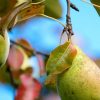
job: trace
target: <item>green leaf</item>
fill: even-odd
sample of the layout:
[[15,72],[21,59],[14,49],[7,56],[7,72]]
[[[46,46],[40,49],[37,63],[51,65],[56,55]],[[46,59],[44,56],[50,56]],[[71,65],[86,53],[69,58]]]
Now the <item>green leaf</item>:
[[44,14],[45,3],[46,2],[42,1],[38,3],[32,3],[30,4],[26,7],[22,9],[18,15],[18,22],[20,22],[28,19],[34,16],[35,15],[40,14]]
[[59,0],[46,0],[46,4],[45,7],[46,5],[45,10],[45,14],[52,17],[56,18],[60,18],[62,15],[62,8],[60,4]]
[[[56,18],[60,18],[62,15],[62,8],[60,4],[59,0],[45,0],[46,4],[45,2],[45,14],[52,17]],[[38,2],[43,0],[33,0],[33,2]]]
[[45,83],[46,85],[50,84],[54,84],[56,80],[57,75],[61,74],[62,73],[70,67],[74,58],[75,57],[77,52],[74,46],[68,41],[67,43],[66,41],[66,43],[62,45],[57,47],[54,51],[51,52],[53,53],[51,53],[46,66],[46,70],[48,75],[47,79]]
[[7,66],[5,64],[0,70],[0,82],[6,83],[10,83],[11,82],[9,73],[7,71]]
[[[100,0],[91,0],[92,3],[100,6]],[[100,15],[100,8],[94,6],[99,15]]]

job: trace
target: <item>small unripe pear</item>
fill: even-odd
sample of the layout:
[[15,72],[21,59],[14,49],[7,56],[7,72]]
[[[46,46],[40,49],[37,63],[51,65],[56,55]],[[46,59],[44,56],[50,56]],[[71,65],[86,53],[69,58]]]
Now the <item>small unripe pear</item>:
[[0,36],[0,67],[2,67],[6,61],[7,57],[8,57],[9,49],[9,45],[10,45],[9,41],[9,37],[7,35],[5,39],[1,34]]

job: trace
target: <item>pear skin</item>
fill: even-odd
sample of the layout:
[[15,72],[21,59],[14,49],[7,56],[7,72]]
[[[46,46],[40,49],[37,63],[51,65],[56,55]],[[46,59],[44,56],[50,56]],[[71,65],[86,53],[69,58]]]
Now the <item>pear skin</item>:
[[7,49],[6,46],[7,48],[6,43],[4,37],[3,38],[0,34],[0,67],[4,64],[7,58]]
[[57,90],[61,98],[61,100],[100,100],[100,68],[89,58],[77,47],[75,47],[77,51],[76,57],[74,59],[70,68],[57,76],[57,82],[56,80],[57,86]]

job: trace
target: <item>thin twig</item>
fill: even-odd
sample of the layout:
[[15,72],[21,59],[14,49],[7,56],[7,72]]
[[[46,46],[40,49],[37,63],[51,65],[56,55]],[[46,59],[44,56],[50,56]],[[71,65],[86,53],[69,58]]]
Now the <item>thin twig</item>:
[[[70,24],[70,0],[66,0],[67,4],[67,10],[66,21],[67,25],[66,23],[66,28],[68,28]],[[71,39],[71,35],[68,30],[66,30],[68,35],[68,40],[70,40]]]
[[70,9],[71,5],[69,4],[71,4],[70,0],[66,0],[67,4],[67,9],[66,22],[66,28],[65,26],[62,32],[61,37],[64,33],[65,31],[68,37],[68,41],[71,40],[71,36],[73,35],[72,28],[71,20],[70,15]]
[[72,27],[70,13],[70,7],[74,9],[75,11],[79,11],[79,10],[74,4],[69,1],[71,0],[66,0],[67,4],[67,8],[66,21],[66,27],[64,27],[64,28],[61,35],[60,40],[60,44],[61,42],[62,36],[64,33],[65,31],[68,37],[68,41],[72,40],[71,39],[71,36],[74,35],[73,30],[72,32]]
[[33,55],[40,54],[45,56],[49,56],[49,54],[45,54],[34,50],[32,49],[30,49],[23,45],[16,42],[12,40],[10,40],[11,43],[15,45],[19,46],[24,49],[31,53]]
[[[67,4],[67,16],[70,17],[70,0],[66,0]],[[67,23],[68,25],[68,20]]]

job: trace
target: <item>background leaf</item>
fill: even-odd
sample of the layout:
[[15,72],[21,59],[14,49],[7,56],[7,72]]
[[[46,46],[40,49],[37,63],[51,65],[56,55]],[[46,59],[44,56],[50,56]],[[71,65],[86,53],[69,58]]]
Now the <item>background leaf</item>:
[[22,9],[21,11],[18,15],[18,21],[22,21],[30,18],[37,14],[44,14],[44,9],[45,5],[44,2],[39,2],[41,3],[37,4],[32,3],[28,6]]
[[46,5],[45,10],[45,14],[52,17],[56,18],[60,18],[62,15],[62,8],[60,4],[59,0],[46,0],[46,4],[45,7]]
[[2,27],[6,21],[9,15],[12,11],[17,2],[17,0],[0,0],[0,32],[2,29]]
[[24,74],[23,75],[22,74],[20,78],[21,80],[21,84],[18,89],[17,92],[17,96],[16,94],[15,100],[27,100],[27,96],[28,98],[28,100],[35,100],[39,97],[41,89],[42,89],[42,85],[35,79],[33,79],[30,75]]
[[[56,18],[60,18],[62,15],[62,8],[60,3],[59,0],[45,0],[46,4],[45,2],[45,12],[44,13],[49,16]],[[43,0],[33,0],[33,2],[38,2]]]
[[[100,6],[100,0],[91,0],[91,2]],[[96,7],[95,8],[99,15],[100,15],[100,8]]]
[[0,0],[0,17],[4,16],[10,11],[12,10],[10,9],[14,9],[13,8],[17,2],[17,0]]

